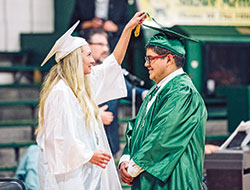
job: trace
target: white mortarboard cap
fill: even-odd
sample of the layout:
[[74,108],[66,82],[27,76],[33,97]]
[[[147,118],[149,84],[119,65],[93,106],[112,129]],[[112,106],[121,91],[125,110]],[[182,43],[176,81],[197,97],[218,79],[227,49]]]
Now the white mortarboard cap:
[[84,38],[71,36],[71,35],[79,23],[81,21],[77,21],[65,34],[58,39],[52,48],[47,56],[44,60],[41,65],[42,67],[55,53],[55,59],[57,63],[63,58],[79,47],[86,45],[88,45],[88,44]]

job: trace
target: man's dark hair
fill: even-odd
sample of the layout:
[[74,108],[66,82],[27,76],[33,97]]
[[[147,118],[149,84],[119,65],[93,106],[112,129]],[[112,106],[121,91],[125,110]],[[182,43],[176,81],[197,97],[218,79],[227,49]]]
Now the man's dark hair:
[[152,49],[153,51],[159,55],[168,54],[176,55],[174,57],[174,58],[176,65],[178,68],[181,67],[183,67],[185,62],[185,58],[184,56],[180,56],[169,50],[158,46],[152,45],[151,46],[150,44],[145,47],[148,49]]
[[100,34],[104,35],[108,40],[108,34],[102,29],[89,29],[79,32],[79,36],[85,38],[86,41],[91,44],[91,37],[95,34]]

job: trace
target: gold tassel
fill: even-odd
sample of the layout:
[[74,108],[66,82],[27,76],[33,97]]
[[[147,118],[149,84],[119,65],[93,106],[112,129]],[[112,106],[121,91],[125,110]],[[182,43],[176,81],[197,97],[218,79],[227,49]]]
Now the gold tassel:
[[140,29],[141,25],[139,23],[136,27],[135,31],[134,32],[134,36],[137,37],[140,35]]
[[[139,23],[136,27],[135,31],[134,32],[134,36],[137,37],[140,35],[140,30],[141,26]],[[151,20],[152,19],[149,14],[149,13],[146,12],[146,19],[150,19]]]

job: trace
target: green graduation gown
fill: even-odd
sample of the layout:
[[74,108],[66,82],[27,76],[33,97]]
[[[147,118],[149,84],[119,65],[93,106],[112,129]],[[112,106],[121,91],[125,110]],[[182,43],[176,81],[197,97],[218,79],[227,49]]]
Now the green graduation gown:
[[175,77],[166,84],[157,95],[156,99],[146,115],[146,109],[153,87],[148,93],[138,113],[136,118],[130,121],[126,133],[126,138],[127,142],[123,154],[129,154],[132,160],[145,171],[135,178],[132,186],[132,190],[199,190],[202,186],[202,176],[204,156],[205,136],[205,124],[207,117],[206,107],[202,98],[194,86],[191,80],[186,73],[184,73]]

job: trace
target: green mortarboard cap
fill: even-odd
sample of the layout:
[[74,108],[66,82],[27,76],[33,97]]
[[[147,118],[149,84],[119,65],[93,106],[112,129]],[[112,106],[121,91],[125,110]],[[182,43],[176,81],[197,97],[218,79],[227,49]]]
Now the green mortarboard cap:
[[169,50],[176,54],[181,56],[185,56],[185,50],[183,42],[185,40],[189,40],[195,42],[199,42],[188,37],[173,31],[163,27],[159,28],[143,24],[143,26],[145,26],[151,29],[158,31],[159,33],[155,35],[148,41],[147,45],[153,45],[161,47]]

